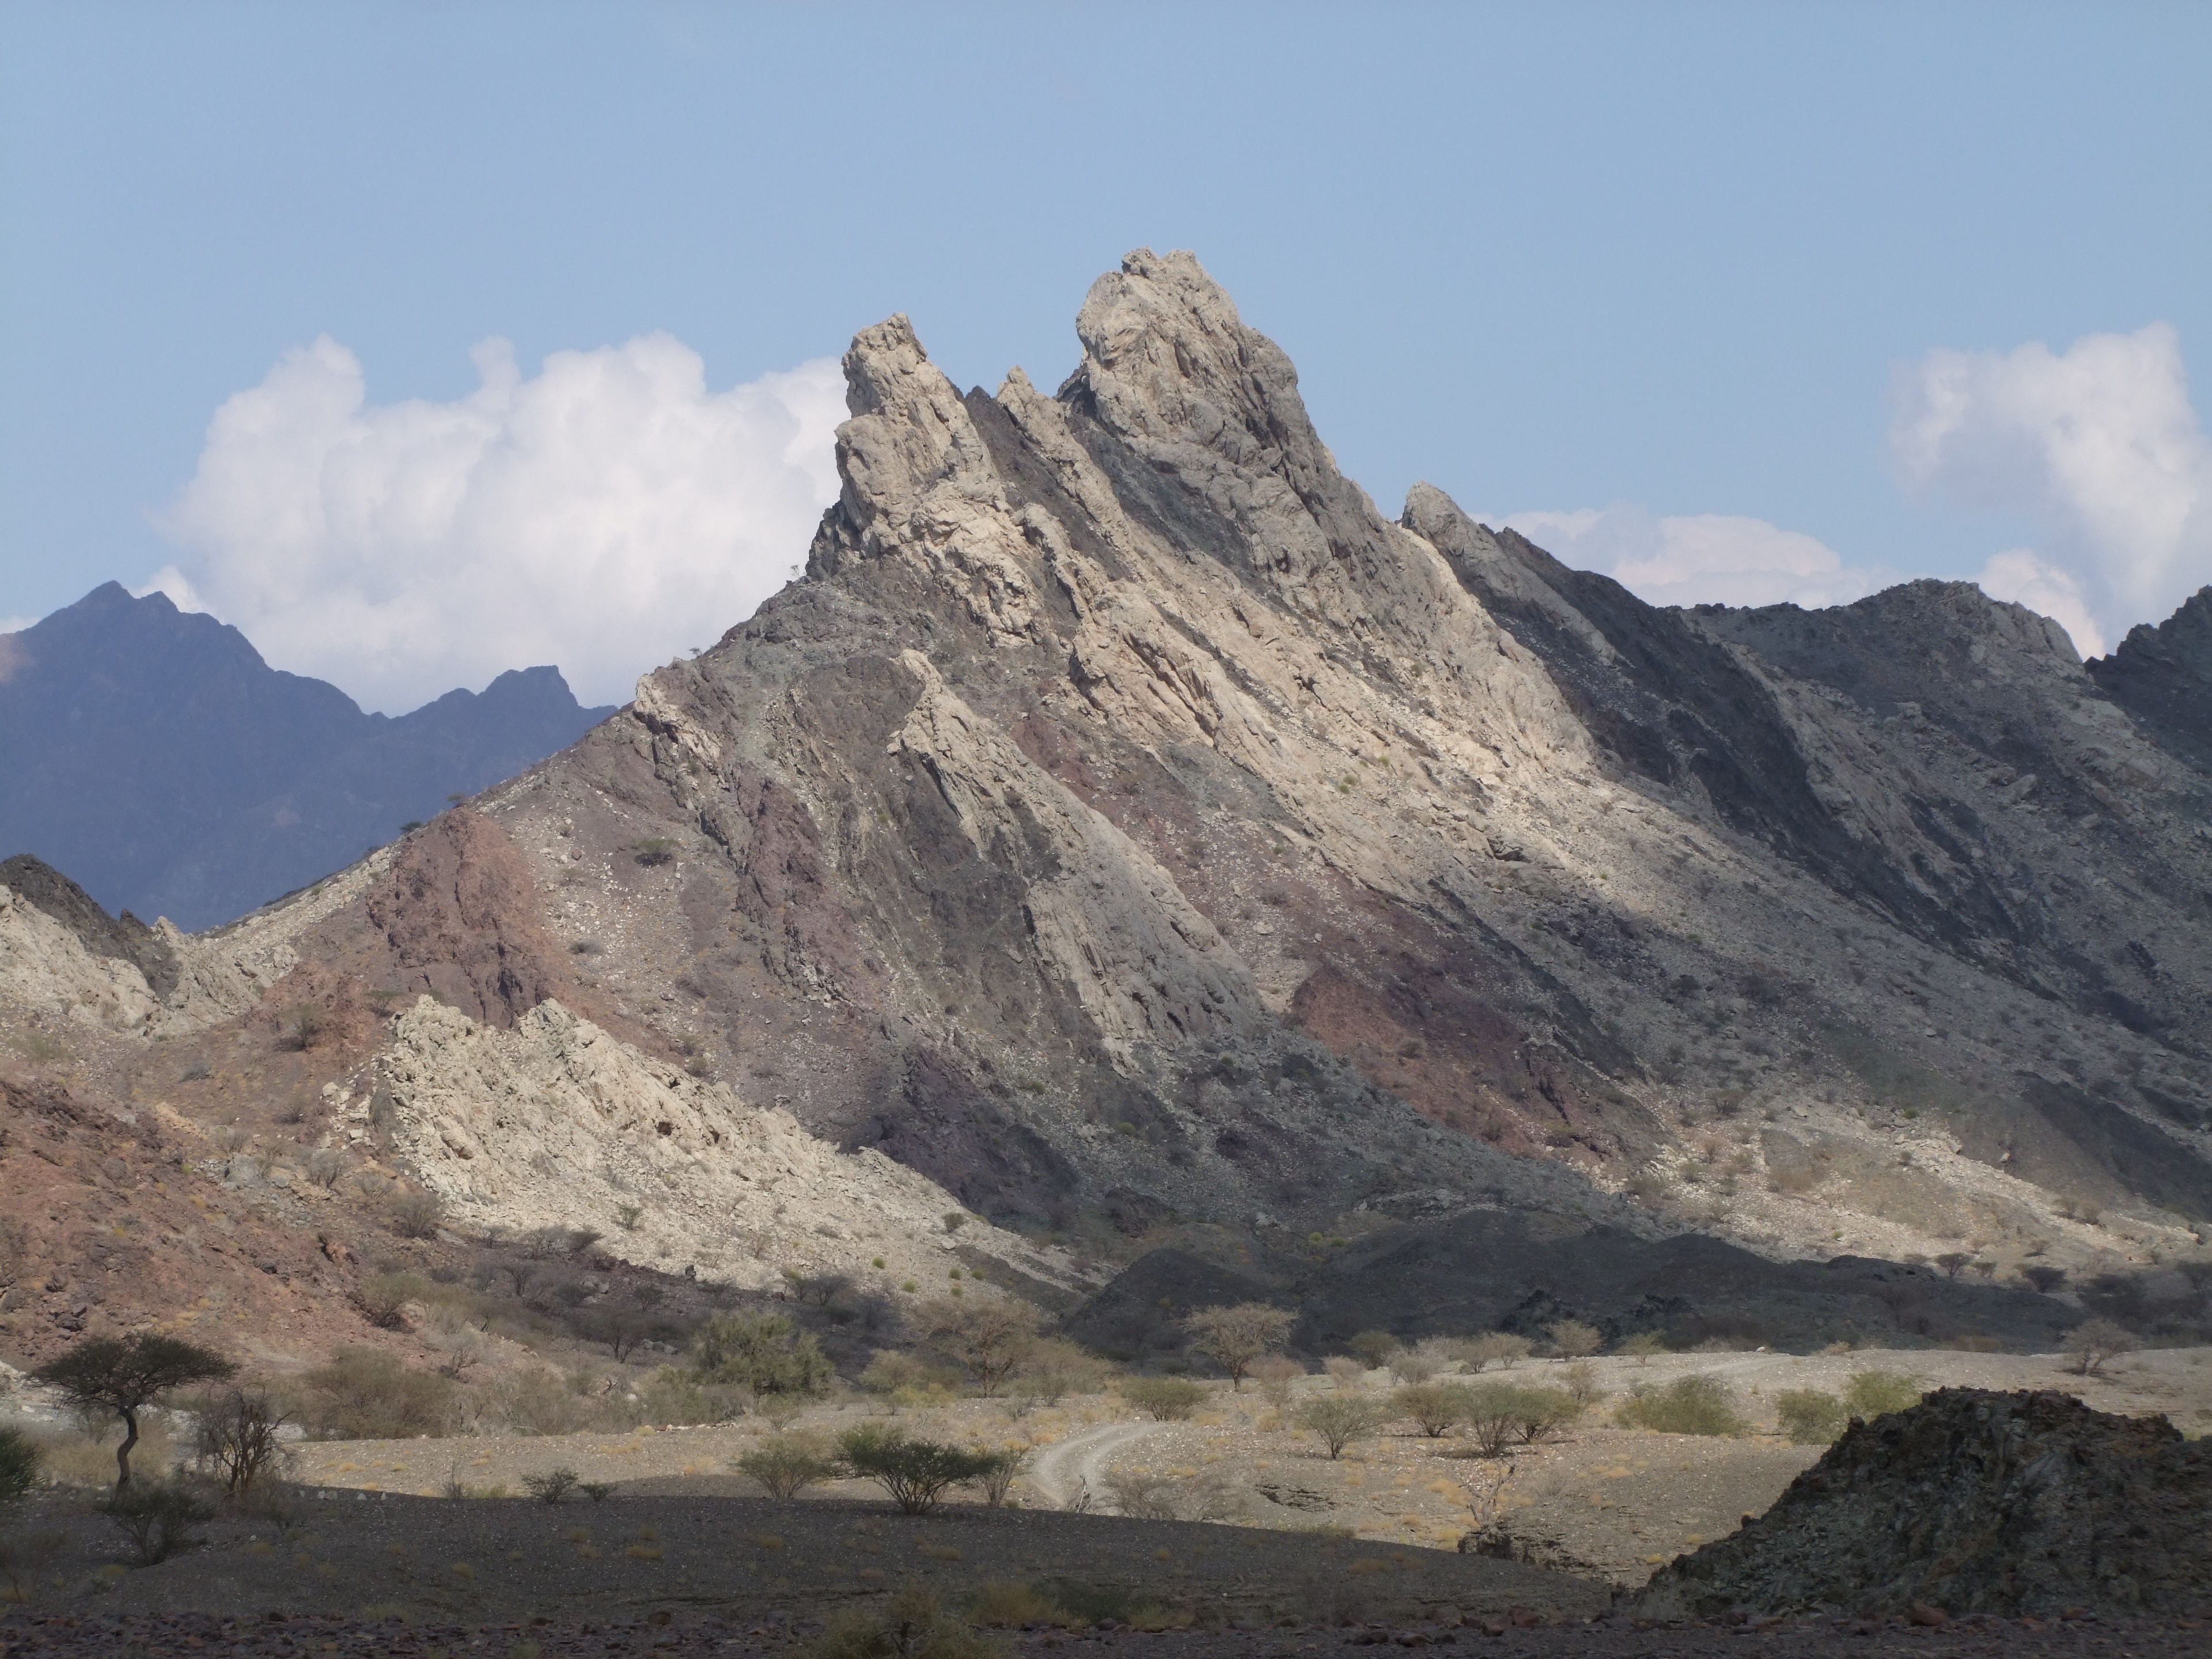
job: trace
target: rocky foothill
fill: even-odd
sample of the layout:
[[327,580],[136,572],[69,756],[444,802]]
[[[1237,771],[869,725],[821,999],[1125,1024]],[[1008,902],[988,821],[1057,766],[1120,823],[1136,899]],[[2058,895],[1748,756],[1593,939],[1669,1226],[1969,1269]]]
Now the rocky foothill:
[[1766,1511],[1732,1534],[1663,1567],[1632,1605],[1642,1616],[1797,1615],[1813,1612],[1910,1618],[1933,1624],[1964,1613],[2056,1617],[2086,1609],[2122,1614],[2184,1614],[2212,1606],[2212,1441],[2186,1440],[2164,1417],[2124,1418],[2098,1412],[2063,1394],[1952,1389],[1937,1391],[1912,1409],[1856,1423]]

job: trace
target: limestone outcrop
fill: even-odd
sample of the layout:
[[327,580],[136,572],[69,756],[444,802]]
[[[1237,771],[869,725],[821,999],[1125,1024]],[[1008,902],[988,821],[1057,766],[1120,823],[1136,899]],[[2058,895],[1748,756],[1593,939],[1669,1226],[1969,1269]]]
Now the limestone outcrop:
[[1042,1285],[1073,1288],[1084,1281],[1066,1253],[1036,1248],[969,1214],[935,1183],[870,1150],[844,1154],[802,1130],[787,1112],[748,1107],[733,1091],[651,1058],[548,1000],[506,1028],[479,1023],[426,995],[396,1019],[384,1045],[334,1103],[337,1133],[368,1140],[444,1199],[454,1225],[490,1237],[587,1226],[602,1234],[601,1252],[666,1273],[702,1274],[719,1285],[777,1290],[788,1274],[843,1273],[863,1288],[944,1279],[951,1268],[983,1259]]

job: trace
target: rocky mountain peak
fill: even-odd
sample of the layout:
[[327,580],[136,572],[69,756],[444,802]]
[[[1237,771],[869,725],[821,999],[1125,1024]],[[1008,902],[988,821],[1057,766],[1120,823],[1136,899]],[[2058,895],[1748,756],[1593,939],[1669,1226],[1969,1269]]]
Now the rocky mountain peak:
[[[843,1151],[872,1148],[1008,1226],[1091,1237],[1106,1253],[1157,1244],[1285,1287],[1347,1273],[1346,1321],[1395,1282],[1409,1331],[1510,1258],[1485,1318],[1721,1319],[1719,1245],[1694,1237],[1653,1279],[1640,1241],[1688,1231],[1804,1263],[1790,1329],[1858,1332],[1887,1299],[1839,1296],[1844,1256],[2097,1271],[2187,1249],[2212,1212],[2212,1054],[2197,1027],[2212,983],[2205,764],[2058,649],[2045,623],[1960,585],[1918,584],[1827,611],[1660,609],[1417,486],[1395,523],[1338,471],[1309,422],[1291,366],[1187,255],[1139,252],[1093,288],[1079,319],[1083,364],[1055,398],[1012,372],[996,393],[955,391],[902,317],[863,331],[850,351],[841,492],[796,582],[704,653],[645,677],[635,702],[569,750],[398,848],[288,948],[330,971],[459,1011],[447,1049],[533,1073],[544,1057],[510,1047],[548,998],[668,1072],[724,1083]],[[1996,1316],[1915,1280],[1893,1299],[1899,1328],[1936,1340]],[[1589,1252],[1574,1238],[1638,1268],[1597,1306]]]

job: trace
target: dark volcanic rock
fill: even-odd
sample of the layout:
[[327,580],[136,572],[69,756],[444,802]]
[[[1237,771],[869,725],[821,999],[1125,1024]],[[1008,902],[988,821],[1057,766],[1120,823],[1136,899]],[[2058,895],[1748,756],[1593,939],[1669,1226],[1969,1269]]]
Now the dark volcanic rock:
[[269,668],[243,635],[205,615],[179,613],[163,594],[136,599],[112,582],[0,643],[0,854],[27,852],[64,866],[107,908],[167,917],[188,932],[217,924],[344,866],[411,819],[429,820],[453,793],[473,794],[564,747],[611,710],[580,708],[556,668],[540,667],[503,673],[479,695],[459,690],[398,719],[364,713],[333,685]]
[[1347,1246],[1303,1255],[1285,1250],[1237,1273],[1170,1246],[1146,1253],[1068,1318],[1081,1340],[1131,1356],[1181,1343],[1175,1322],[1193,1307],[1262,1299],[1301,1310],[1294,1340],[1307,1353],[1340,1352],[1357,1333],[1380,1328],[1402,1339],[1502,1329],[1542,1340],[1550,1324],[1570,1318],[1595,1325],[1611,1345],[1636,1332],[1659,1331],[1678,1349],[1712,1338],[1806,1352],[1837,1340],[1866,1343],[1977,1336],[2016,1348],[2052,1347],[2080,1315],[2064,1304],[2022,1288],[1960,1282],[1929,1267],[1854,1256],[1778,1262],[1723,1240],[1693,1232],[1654,1241],[1617,1228],[1586,1226],[1550,1217],[1486,1210],[1384,1227]]
[[2060,1393],[1943,1389],[1905,1412],[1857,1423],[1760,1518],[1661,1570],[1638,1599],[1638,1611],[1663,1617],[1732,1611],[1775,1614],[1822,1608],[1869,1614],[1906,1613],[1917,1602],[1946,1613],[2049,1613],[2075,1607],[2122,1613],[2188,1611],[2212,1598],[2212,1442],[2186,1442],[2164,1418],[2127,1419],[2097,1412]]

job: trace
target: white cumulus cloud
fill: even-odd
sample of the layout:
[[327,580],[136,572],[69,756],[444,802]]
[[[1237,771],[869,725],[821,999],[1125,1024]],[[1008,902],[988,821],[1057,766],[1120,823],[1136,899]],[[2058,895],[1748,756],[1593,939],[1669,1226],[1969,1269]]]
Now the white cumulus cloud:
[[1570,566],[1609,574],[1648,602],[1670,606],[1715,602],[1747,607],[1790,602],[1811,609],[1857,599],[1896,578],[1846,565],[1837,553],[1811,536],[1750,517],[1718,514],[1658,516],[1638,506],[1620,504],[1603,509],[1517,512],[1494,521],[1513,528]]
[[832,438],[845,413],[839,366],[825,358],[714,393],[698,354],[664,333],[611,348],[553,354],[534,378],[522,374],[506,341],[487,340],[472,353],[481,385],[457,401],[369,404],[359,360],[327,336],[280,359],[259,386],[233,395],[213,416],[194,478],[158,522],[183,555],[149,582],[185,608],[210,611],[241,629],[274,665],[333,681],[368,707],[395,713],[514,666],[556,664],[585,702],[626,702],[637,674],[745,618],[802,563],[818,516],[837,495]]
[[2212,576],[2212,449],[2191,402],[2179,334],[2159,322],[2130,335],[2091,334],[2059,354],[2036,342],[2002,353],[1935,349],[1898,376],[1890,447],[1902,480],[1914,494],[1968,510],[2025,514],[2036,526],[2037,546],[1998,553],[1983,571],[1981,585],[1995,597],[2014,599],[2060,621],[2086,654],[2097,654],[2136,622],[2159,622]]

